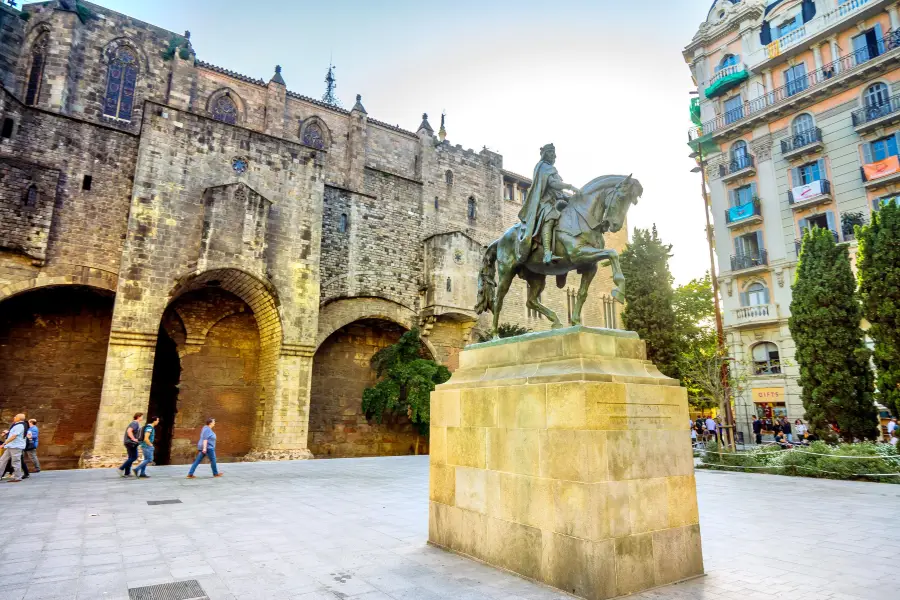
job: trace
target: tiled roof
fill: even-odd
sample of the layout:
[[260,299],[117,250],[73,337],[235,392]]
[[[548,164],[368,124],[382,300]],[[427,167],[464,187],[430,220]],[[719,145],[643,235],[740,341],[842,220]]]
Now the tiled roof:
[[201,67],[216,72],[226,75],[244,82],[264,87],[266,87],[266,82],[261,79],[255,79],[239,73],[220,67],[211,64],[198,59],[195,62],[195,66]]

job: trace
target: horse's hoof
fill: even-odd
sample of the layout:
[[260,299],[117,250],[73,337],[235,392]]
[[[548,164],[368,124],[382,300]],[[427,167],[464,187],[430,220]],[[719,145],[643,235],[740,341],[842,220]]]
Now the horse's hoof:
[[556,329],[565,328],[563,327],[565,326],[558,322],[556,322],[551,325],[551,329]]

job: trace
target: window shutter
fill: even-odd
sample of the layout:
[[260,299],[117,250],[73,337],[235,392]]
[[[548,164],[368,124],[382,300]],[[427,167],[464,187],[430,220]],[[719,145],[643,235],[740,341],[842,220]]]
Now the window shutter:
[[900,150],[900,131],[899,131],[894,134],[895,140],[895,141],[899,152]]
[[746,307],[750,305],[749,302],[749,293],[747,292],[741,292],[740,295],[740,302],[741,306]]
[[869,164],[873,162],[873,158],[872,153],[871,144],[867,143],[862,143],[863,155],[863,164]]
[[818,167],[818,176],[821,181],[827,179],[826,170],[825,160],[826,159],[822,158],[817,161]]
[[827,224],[829,229],[836,232],[834,213],[831,211],[829,211],[824,214],[826,214]]
[[770,22],[763,20],[760,33],[760,39],[761,45],[766,46],[771,43],[772,39]]
[[744,255],[744,250],[743,237],[739,236],[734,239],[735,254],[739,256]]
[[874,27],[875,34],[877,47],[877,52],[879,55],[886,52],[885,43],[883,39],[883,32],[880,23],[876,23]]
[[763,242],[763,235],[762,230],[756,230],[757,247],[760,252],[764,249]]
[[791,176],[791,187],[797,187],[802,185],[802,181],[799,167],[795,167],[790,170]]
[[799,238],[801,241],[808,227],[807,223],[808,223],[806,218],[802,218],[798,220],[798,224],[800,236]]
[[757,184],[758,183],[754,182],[750,184],[750,192],[751,200],[757,196]]
[[732,189],[728,191],[729,203],[729,207],[733,207],[737,206],[737,193],[735,189]]
[[768,305],[769,303],[770,305],[769,290],[767,286],[765,286],[763,292],[764,300],[764,304]]
[[816,5],[814,0],[803,0],[802,7],[801,11],[802,11],[803,22],[806,23],[812,20],[816,13]]

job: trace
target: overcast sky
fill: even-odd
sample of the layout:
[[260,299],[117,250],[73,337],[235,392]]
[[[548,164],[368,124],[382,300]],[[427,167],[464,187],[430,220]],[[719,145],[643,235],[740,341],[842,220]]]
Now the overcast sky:
[[686,139],[691,78],[681,53],[709,9],[712,0],[556,0],[550,3],[527,0],[317,0],[92,0],[98,4],[179,33],[189,29],[198,59],[267,81],[279,63],[289,90],[321,98],[330,57],[337,68],[337,93],[344,106],[350,108],[359,92],[370,117],[415,131],[425,111],[436,131],[442,110],[446,111],[449,142],[478,150],[485,146],[502,154],[507,169],[529,176],[539,157],[539,146],[552,141],[558,150],[557,167],[565,181],[580,186],[598,175],[631,172],[643,183],[645,195],[629,214],[630,227],[649,227],[655,222],[663,239],[673,245],[672,272],[680,284],[708,270],[699,174],[692,174]]

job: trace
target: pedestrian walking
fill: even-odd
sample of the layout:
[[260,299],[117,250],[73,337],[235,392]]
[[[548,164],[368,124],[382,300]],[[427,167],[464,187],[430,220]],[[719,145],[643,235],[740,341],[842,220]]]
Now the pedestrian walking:
[[214,429],[216,422],[214,418],[209,418],[201,432],[200,439],[198,443],[198,454],[193,463],[186,478],[195,478],[194,473],[199,464],[201,463],[204,457],[208,457],[212,471],[214,477],[219,477],[223,475],[218,472],[215,453],[216,439],[216,435]]
[[146,475],[146,467],[154,460],[154,453],[155,429],[159,422],[159,417],[151,417],[143,428],[141,438],[140,446],[143,456],[143,460],[134,471],[137,478],[149,478],[150,476]]
[[781,424],[782,431],[787,439],[788,443],[793,443],[792,427],[789,421],[786,417],[783,417]]
[[717,441],[718,441],[717,429],[717,425],[715,420],[711,416],[706,418],[706,423],[705,423],[708,434]]
[[753,433],[755,438],[755,442],[757,445],[762,444],[762,434],[763,422],[755,415],[753,416],[752,427]]
[[23,455],[26,445],[26,426],[25,415],[20,413],[16,415],[13,423],[10,427],[4,441],[0,446],[4,449],[1,457],[0,455],[0,473],[2,473],[11,462],[13,474],[7,481],[13,483],[20,482],[23,478],[23,471],[22,467],[23,459]]
[[39,430],[37,426],[37,420],[32,418],[27,421],[29,425],[26,436],[26,447],[25,452],[33,464],[35,473],[40,472],[40,464],[37,455],[37,450],[39,442]]
[[131,468],[133,464],[137,459],[137,452],[140,441],[139,437],[141,429],[140,420],[143,416],[143,412],[138,412],[133,415],[133,420],[126,429],[123,442],[127,453],[127,458],[118,469],[122,477],[131,477]]

